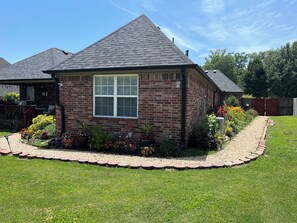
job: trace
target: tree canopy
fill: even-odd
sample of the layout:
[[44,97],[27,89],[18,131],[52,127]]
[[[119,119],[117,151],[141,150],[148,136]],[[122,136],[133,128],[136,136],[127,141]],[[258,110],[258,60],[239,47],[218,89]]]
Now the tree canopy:
[[[279,48],[261,52],[248,54],[244,52],[238,53],[229,52],[225,49],[212,50],[207,58],[205,58],[205,63],[203,67],[204,70],[215,69],[219,69],[228,77],[246,91],[246,93],[250,93],[255,96],[286,97],[297,97],[297,41],[285,44]],[[262,89],[258,88],[262,85]]]

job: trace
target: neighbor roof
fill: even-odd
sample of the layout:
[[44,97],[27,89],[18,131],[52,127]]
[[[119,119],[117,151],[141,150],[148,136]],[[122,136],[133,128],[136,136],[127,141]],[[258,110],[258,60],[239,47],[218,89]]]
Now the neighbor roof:
[[141,15],[141,16],[102,39],[77,53],[72,57],[52,69],[44,72],[53,73],[59,71],[82,70],[92,70],[114,68],[137,68],[155,66],[189,65],[194,65],[194,63],[163,34],[160,29],[151,22],[145,15]]
[[205,72],[210,79],[215,83],[220,90],[220,91],[225,92],[241,93],[245,92],[239,87],[231,80],[219,70],[207,70]]
[[11,65],[9,62],[4,59],[5,58],[0,57],[0,69],[5,68]]
[[51,75],[43,73],[42,71],[50,68],[57,65],[66,59],[72,56],[74,54],[55,48],[51,48],[47,50],[35,55],[20,61],[0,70],[0,82],[3,82],[19,80],[30,80],[47,79],[51,79]]

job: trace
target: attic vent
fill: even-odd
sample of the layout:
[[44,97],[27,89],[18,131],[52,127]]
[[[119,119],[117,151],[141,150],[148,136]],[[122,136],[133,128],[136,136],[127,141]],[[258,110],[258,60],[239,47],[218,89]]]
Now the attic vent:
[[216,73],[216,70],[213,70],[213,73]]
[[68,55],[68,52],[63,50],[61,51],[66,55]]
[[174,36],[172,39],[172,43],[174,43]]
[[185,53],[188,58],[189,55],[189,50],[186,50]]
[[208,70],[206,70],[205,73],[208,73]]

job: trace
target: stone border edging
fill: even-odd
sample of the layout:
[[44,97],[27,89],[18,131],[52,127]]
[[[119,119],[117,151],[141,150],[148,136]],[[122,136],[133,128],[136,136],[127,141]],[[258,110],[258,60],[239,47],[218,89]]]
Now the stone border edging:
[[75,162],[83,164],[88,164],[104,166],[109,167],[114,167],[125,168],[138,169],[140,168],[148,170],[159,169],[173,169],[177,170],[194,169],[205,169],[220,168],[240,166],[248,163],[255,160],[260,156],[264,154],[266,149],[266,145],[267,127],[270,126],[274,126],[274,121],[269,119],[265,126],[257,147],[255,151],[250,155],[241,158],[237,160],[234,160],[222,163],[218,162],[211,163],[209,162],[201,162],[196,164],[180,165],[182,164],[172,165],[157,164],[139,163],[129,163],[110,161],[106,160],[88,159],[84,159],[76,158],[78,159],[69,158],[61,156],[39,155],[30,154],[25,152],[13,152],[5,150],[0,149],[0,155],[9,155],[16,156],[21,159],[39,159],[54,160],[58,160],[66,162]]

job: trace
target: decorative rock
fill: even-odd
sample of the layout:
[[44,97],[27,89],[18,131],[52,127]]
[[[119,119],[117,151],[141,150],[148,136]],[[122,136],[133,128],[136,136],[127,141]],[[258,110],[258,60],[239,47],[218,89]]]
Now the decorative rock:
[[118,164],[118,162],[114,161],[110,161],[106,164],[109,166],[117,166]]
[[138,168],[142,165],[135,163],[133,163],[128,165],[130,166],[128,167],[133,168]]
[[259,157],[256,155],[251,154],[251,155],[246,156],[246,158],[252,160],[250,161],[257,159]]
[[17,156],[23,152],[17,151],[12,153],[13,156]]
[[265,152],[262,150],[257,150],[254,152],[253,153],[259,156],[263,154]]
[[178,170],[182,170],[186,169],[186,166],[182,164],[176,164],[178,165],[174,165],[174,168]]
[[33,159],[36,158],[36,155],[32,154],[30,154],[26,157],[29,159]]
[[93,159],[89,159],[88,162],[89,164],[93,164],[93,165],[97,164],[97,160]]
[[124,167],[125,168],[129,166],[128,163],[118,163],[118,167]]
[[26,157],[30,154],[22,153],[20,155],[19,153],[19,158],[28,158]]
[[209,168],[213,167],[213,165],[209,163],[205,162],[201,162],[203,163],[200,163],[199,168]]
[[238,166],[239,165],[245,164],[244,163],[244,161],[240,160],[236,160],[231,162],[235,163],[233,164]]
[[100,160],[96,163],[103,166],[106,166],[108,162],[109,161],[102,160]]
[[246,163],[247,163],[251,161],[252,160],[244,157],[242,158],[238,159],[242,161]]
[[0,154],[3,155],[9,155],[11,152],[7,150],[0,150]]
[[234,163],[232,162],[226,162],[223,164],[227,167],[235,166],[234,165]]
[[155,164],[154,163],[153,168],[158,169],[162,169],[166,168],[166,165],[162,164]]
[[49,155],[45,155],[43,158],[43,159],[52,160],[53,158],[53,156]]
[[79,160],[76,158],[69,158],[68,160],[71,162],[77,162]]
[[35,158],[38,158],[43,159],[44,157],[44,155],[36,155]]
[[147,163],[143,163],[142,165],[141,163],[141,167],[144,169],[153,169],[153,165]]
[[219,163],[215,163],[211,164],[213,165],[213,167],[217,168],[221,168],[225,166],[225,165],[226,164],[222,163],[217,162]]
[[196,164],[188,164],[186,165],[187,169],[198,169],[200,165],[198,163]]
[[[87,163],[88,161],[89,160],[83,159],[78,159],[78,163]],[[70,160],[68,159],[67,159],[68,161]]]

